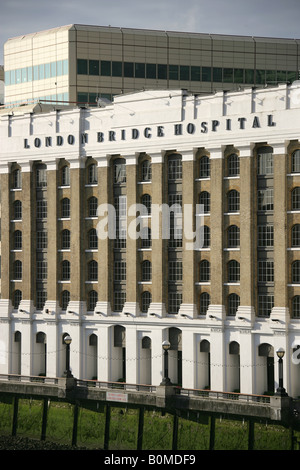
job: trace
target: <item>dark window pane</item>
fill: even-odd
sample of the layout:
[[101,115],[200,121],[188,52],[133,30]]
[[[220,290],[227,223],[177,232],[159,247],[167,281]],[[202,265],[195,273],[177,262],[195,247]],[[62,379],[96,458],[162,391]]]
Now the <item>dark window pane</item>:
[[109,61],[101,61],[101,75],[104,76],[111,76],[111,62]]
[[163,64],[158,64],[158,79],[167,79],[167,66]]
[[200,81],[200,66],[191,66],[191,81]]
[[122,75],[122,62],[114,62],[116,61],[112,62],[112,76],[117,77],[121,77]]
[[146,64],[146,78],[152,79],[156,79],[156,64]]
[[88,93],[78,93],[77,98],[78,103],[84,104],[88,103]]
[[247,70],[246,68],[245,73],[245,83],[253,84],[254,82],[254,70],[249,70],[251,69]]
[[222,68],[220,67],[214,67],[213,70],[213,81],[216,82],[222,82]]
[[134,75],[134,64],[131,62],[125,62],[124,65],[124,77],[133,77]]
[[135,63],[135,77],[138,78],[145,78],[145,64],[143,63]]
[[169,65],[169,79],[172,80],[178,80],[178,66],[176,65]]
[[211,67],[202,67],[202,81],[206,82],[210,82],[211,80]]
[[256,83],[259,84],[265,84],[265,71],[263,70],[256,70]]
[[97,60],[90,60],[89,63],[89,74],[92,75],[99,75],[99,61]]
[[84,74],[86,75],[88,73],[87,60],[85,59],[78,59],[77,62],[77,73],[80,74]]
[[266,82],[274,85],[276,82],[276,71],[267,70],[266,73]]
[[180,80],[183,80],[188,81],[190,79],[189,74],[189,66],[180,66]]
[[244,76],[243,78],[244,72],[243,74],[244,70],[242,69],[234,69],[234,83],[243,83],[244,81]]
[[292,82],[296,80],[297,80],[298,76],[297,72],[293,72],[289,71],[287,73],[287,80],[288,82]]
[[223,81],[226,83],[233,83],[233,69],[229,68],[224,68],[223,73]]

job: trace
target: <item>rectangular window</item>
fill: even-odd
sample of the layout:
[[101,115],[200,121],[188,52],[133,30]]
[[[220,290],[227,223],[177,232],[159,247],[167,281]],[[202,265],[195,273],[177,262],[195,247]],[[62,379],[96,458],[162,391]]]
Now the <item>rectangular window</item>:
[[123,308],[126,301],[126,292],[120,291],[115,291],[114,294],[114,310],[115,312],[119,312],[122,311]]
[[32,80],[32,67],[30,66],[31,67],[27,67],[27,76],[28,82],[31,82]]
[[265,70],[256,70],[256,84],[265,84]]
[[40,81],[42,79],[44,79],[45,73],[45,69],[44,64],[40,64],[38,67],[39,71],[39,77]]
[[9,71],[5,71],[5,85],[7,86],[11,84],[11,72]]
[[97,60],[89,60],[89,75],[99,75],[99,61]]
[[109,61],[101,61],[101,75],[104,76],[111,76],[111,62]]
[[50,67],[50,73],[51,77],[56,77],[56,62],[51,62]]
[[205,82],[210,82],[211,80],[211,67],[202,67],[202,81]]
[[253,84],[254,82],[254,70],[248,69],[246,69],[245,72],[245,83],[248,84]]
[[39,70],[38,65],[35,65],[33,68],[33,80],[38,80],[39,78]]
[[176,159],[172,160],[169,160],[168,171],[168,179],[171,180],[182,179],[182,163],[181,159]]
[[112,63],[112,76],[115,77],[122,77],[122,62],[118,62],[114,61]]
[[45,303],[47,299],[47,293],[46,291],[42,291],[38,290],[37,292],[36,305],[37,310],[42,310],[44,307]]
[[46,187],[47,185],[47,172],[46,168],[38,168],[36,172],[36,183],[37,187]]
[[124,77],[130,78],[134,77],[134,66],[133,62],[125,62],[124,65]]
[[36,210],[36,215],[37,219],[42,219],[47,218],[47,201],[45,200],[39,200],[37,201]]
[[18,69],[14,72],[16,72],[16,84],[22,83],[21,82],[21,69]]
[[234,69],[234,83],[244,83],[244,70],[242,69]]
[[62,71],[63,75],[68,75],[68,59],[64,59],[62,62]]
[[11,85],[15,84],[16,80],[16,77],[15,70],[12,70],[10,73],[10,83]]
[[200,81],[201,75],[200,76],[201,71],[200,70],[200,66],[191,66],[191,81]]
[[274,230],[272,225],[261,225],[259,226],[258,227],[258,247],[265,248],[269,247],[273,247],[274,243]]
[[190,70],[189,66],[185,66],[183,65],[181,66],[180,67],[180,80],[187,81],[191,80],[190,79]]
[[50,63],[46,63],[48,64],[45,64],[45,76],[46,80],[48,78],[50,78]]
[[60,61],[57,61],[57,76],[61,76],[63,73],[63,67],[62,60],[58,60]]
[[169,79],[172,80],[178,80],[179,76],[178,67],[177,65],[169,65]]
[[173,282],[178,281],[182,281],[182,261],[176,261],[178,260],[174,261],[170,261],[169,264],[169,281]]
[[226,83],[233,83],[233,69],[229,68],[224,68],[223,73],[223,81]]
[[168,299],[168,313],[171,314],[177,314],[179,310],[180,306],[182,302],[182,293],[180,292],[169,292]]
[[258,154],[258,175],[269,175],[273,174],[273,154],[271,153],[260,153],[262,154]]
[[156,79],[156,64],[146,64],[146,78],[149,79]]
[[36,238],[37,248],[38,250],[42,249],[46,249],[47,247],[47,232],[43,231],[38,231],[36,234]]
[[135,63],[135,78],[145,78],[145,64],[143,63]]
[[23,83],[27,82],[27,68],[25,67],[21,69],[22,84]]
[[272,295],[259,295],[258,298],[258,306],[259,316],[265,317],[269,317],[271,313],[271,311],[274,305],[274,296]]
[[166,80],[167,78],[167,65],[163,64],[158,64],[158,79],[162,79]]
[[36,279],[39,280],[46,280],[47,278],[47,261],[37,261],[36,272]]
[[87,67],[87,60],[85,59],[77,59],[77,72],[78,74],[82,74],[87,75],[88,70]]
[[126,281],[126,262],[124,261],[115,261],[114,266],[114,281],[118,281],[118,282],[122,281]]
[[261,211],[272,211],[273,209],[273,188],[266,188],[268,189],[258,190],[258,210]]
[[220,67],[214,67],[213,70],[213,81],[216,82],[222,82],[222,68]]
[[258,262],[258,281],[261,282],[274,282],[274,262],[270,260],[263,260]]

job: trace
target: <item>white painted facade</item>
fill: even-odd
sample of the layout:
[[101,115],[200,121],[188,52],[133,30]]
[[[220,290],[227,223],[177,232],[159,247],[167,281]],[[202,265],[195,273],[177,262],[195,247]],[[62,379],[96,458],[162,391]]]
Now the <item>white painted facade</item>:
[[[294,345],[300,345],[300,319],[291,318],[288,306],[274,308],[269,318],[258,318],[253,311],[253,306],[242,305],[236,317],[227,317],[223,305],[210,305],[207,315],[197,315],[192,304],[185,304],[177,315],[169,315],[162,306],[153,305],[147,314],[141,314],[134,304],[131,316],[113,312],[109,306],[100,301],[94,312],[88,312],[84,302],[71,302],[67,312],[60,309],[57,299],[48,299],[42,312],[36,310],[31,299],[23,299],[20,306],[25,313],[13,308],[11,300],[2,297],[0,301],[0,374],[15,373],[25,375],[38,375],[45,360],[44,344],[36,343],[37,332],[46,334],[46,374],[51,377],[61,377],[65,368],[65,348],[62,342],[62,335],[67,332],[72,337],[71,350],[71,365],[73,375],[78,378],[89,379],[96,376],[100,381],[116,381],[122,377],[122,349],[113,345],[113,325],[122,325],[126,331],[126,382],[159,384],[162,380],[163,366],[162,341],[168,338],[168,328],[177,327],[182,331],[182,387],[187,388],[205,388],[208,383],[208,360],[210,364],[210,386],[211,390],[230,391],[240,389],[241,393],[263,394],[266,389],[266,358],[258,355],[258,346],[267,342],[275,349],[283,347],[286,352],[284,359],[284,385],[290,395],[300,396],[300,366],[292,360]],[[161,162],[166,151],[175,149],[182,154],[184,162],[194,159],[196,149],[204,147],[209,151],[211,160],[222,158],[225,145],[233,145],[240,150],[240,158],[251,155],[254,143],[266,142],[273,147],[274,154],[285,154],[287,142],[300,140],[300,85],[289,86],[216,94],[203,97],[191,96],[179,91],[149,91],[116,97],[112,105],[95,109],[71,109],[41,113],[29,107],[3,111],[0,118],[0,174],[8,173],[12,162],[17,162],[25,173],[31,170],[31,163],[40,160],[47,164],[47,168],[56,168],[58,159],[65,158],[72,168],[81,168],[87,156],[91,156],[103,167],[107,166],[112,155],[120,154],[126,157],[126,165],[136,164],[138,154],[145,152],[150,155],[153,164]],[[176,362],[178,351],[169,351],[169,375],[173,383],[177,382]],[[239,355],[229,354],[229,344],[234,340],[241,346]],[[210,353],[200,350],[200,343],[203,339],[210,342]],[[143,337],[151,338],[151,350],[142,348]],[[89,344],[90,334],[95,334],[98,339],[97,347]],[[278,382],[277,358],[275,353],[275,389]],[[15,332],[21,332],[21,343],[14,340]],[[2,279],[9,274],[2,268]],[[95,311],[104,311],[105,315],[99,315]],[[131,313],[128,304],[124,310]],[[151,317],[150,311],[159,314]],[[2,254],[6,248],[2,245]]]

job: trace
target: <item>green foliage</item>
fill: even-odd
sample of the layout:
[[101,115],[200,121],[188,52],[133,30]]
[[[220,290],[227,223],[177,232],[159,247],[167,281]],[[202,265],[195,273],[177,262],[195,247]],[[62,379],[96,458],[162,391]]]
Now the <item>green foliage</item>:
[[[139,413],[138,409],[111,407],[110,421],[109,450],[135,450],[137,446]],[[173,425],[174,419],[173,415],[167,413],[163,414],[158,411],[144,411],[143,443],[142,448],[146,450],[172,450]],[[105,422],[106,418],[105,407],[94,405],[91,409],[79,408],[78,421],[77,445],[92,449],[102,449],[104,444]],[[62,402],[49,401],[46,440],[71,446],[74,416],[74,405]],[[246,450],[248,445],[248,420],[233,420],[220,417],[215,419],[215,450]],[[209,450],[210,430],[209,421],[204,420],[197,422],[182,418],[178,418],[178,431],[177,450]],[[26,399],[19,399],[17,435],[23,438],[40,439],[41,434],[43,407],[43,401]],[[291,440],[290,431],[282,426],[262,422],[254,424],[254,450],[290,450]],[[13,401],[1,398],[0,405],[0,436],[8,435],[12,432],[13,410]],[[295,430],[295,437],[299,442],[300,436]]]

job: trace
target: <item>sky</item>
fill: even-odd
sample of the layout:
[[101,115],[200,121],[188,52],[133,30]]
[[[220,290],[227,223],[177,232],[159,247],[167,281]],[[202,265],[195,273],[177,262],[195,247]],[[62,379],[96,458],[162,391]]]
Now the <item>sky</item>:
[[70,24],[79,24],[148,29],[172,31],[197,32],[215,34],[248,35],[252,36],[290,38],[300,38],[299,24],[300,12],[300,0],[0,0],[0,64],[3,64],[3,47],[6,40],[13,37]]

